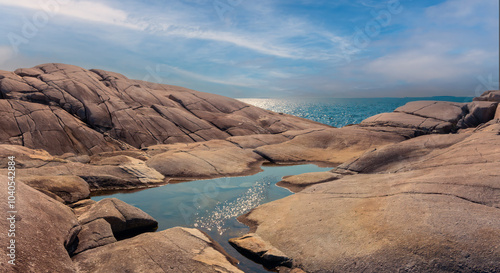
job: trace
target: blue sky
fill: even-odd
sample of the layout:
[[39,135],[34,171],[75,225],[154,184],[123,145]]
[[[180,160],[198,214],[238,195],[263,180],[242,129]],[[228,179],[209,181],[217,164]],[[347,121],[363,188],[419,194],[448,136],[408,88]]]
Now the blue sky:
[[238,98],[257,97],[393,97],[443,95],[474,96],[488,89],[498,89],[499,73],[499,0],[384,0],[177,0],[0,0],[0,70],[10,70],[50,62],[68,63],[88,68],[99,68],[119,72],[131,78],[183,86],[194,89]]

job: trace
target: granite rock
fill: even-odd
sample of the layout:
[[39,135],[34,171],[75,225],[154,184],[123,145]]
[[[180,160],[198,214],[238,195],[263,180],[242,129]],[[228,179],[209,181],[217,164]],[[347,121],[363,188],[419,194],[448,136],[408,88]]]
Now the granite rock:
[[72,258],[81,272],[98,273],[103,272],[147,272],[151,273],[176,272],[214,272],[243,273],[236,267],[237,261],[227,255],[220,245],[198,230],[178,227],[154,233],[145,233],[130,239],[110,244],[83,252]]
[[500,102],[500,90],[490,90],[485,92],[480,96],[474,98],[474,101],[487,101]]
[[101,152],[144,147],[158,144],[189,143],[252,134],[276,134],[292,130],[311,128],[327,128],[328,126],[289,115],[282,115],[261,109],[227,97],[195,91],[180,87],[128,79],[120,74],[97,69],[88,70],[72,65],[50,63],[41,65],[28,69],[19,69],[13,72],[0,71],[0,111],[4,117],[0,123],[3,129],[0,133],[0,143],[17,144],[32,148],[42,148],[55,155],[61,155],[67,152],[92,155]]
[[77,176],[30,176],[28,177],[22,177],[21,180],[26,184],[40,191],[45,192],[49,192],[54,194],[59,197],[67,204],[74,203],[81,200],[86,199],[90,197],[90,191],[89,186],[87,182],[81,178]]
[[500,269],[500,202],[498,165],[500,161],[500,122],[491,121],[472,131],[455,135],[426,135],[368,152],[359,158],[343,166],[362,173],[345,176],[337,180],[310,186],[294,195],[261,206],[238,219],[251,226],[251,231],[276,248],[286,250],[287,255],[294,260],[294,265],[310,272],[496,272]]
[[128,236],[128,234],[140,232],[147,230],[152,230],[156,229],[158,225],[157,221],[145,212],[118,199],[114,198],[106,198],[96,203],[87,211],[78,217],[78,219],[81,225],[85,225],[99,219],[105,219],[111,226],[114,236]]

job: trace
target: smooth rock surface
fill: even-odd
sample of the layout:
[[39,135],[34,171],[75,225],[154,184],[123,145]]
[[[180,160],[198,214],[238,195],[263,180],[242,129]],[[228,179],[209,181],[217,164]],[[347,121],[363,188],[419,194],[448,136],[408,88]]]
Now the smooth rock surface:
[[[71,209],[21,182],[16,182],[16,207],[17,213],[15,217],[15,237],[8,237],[10,221],[7,221],[6,205],[4,212],[4,218],[0,223],[0,236],[4,241],[4,246],[1,251],[3,257],[0,263],[0,272],[76,272],[76,269],[71,260],[66,247],[70,249],[79,231],[80,227],[76,218]],[[15,266],[8,264],[7,247],[10,239],[15,239]],[[8,196],[7,187],[0,192],[0,197],[7,204]],[[7,175],[1,175],[0,179],[1,185],[7,185]]]
[[106,190],[115,190],[126,189],[145,188],[165,184],[164,176],[149,167],[142,161],[137,164],[113,165],[98,165],[86,164],[75,162],[60,162],[47,164],[43,166],[34,168],[23,168],[19,170],[20,175],[24,177],[31,176],[71,175],[80,177],[88,183],[91,191]]
[[266,159],[274,163],[296,163],[315,162],[324,163],[327,165],[336,165],[358,156],[368,150],[404,140],[404,137],[398,135],[393,133],[377,132],[351,127],[347,127],[339,129],[336,128],[312,131],[298,132],[289,141],[278,144],[262,146],[255,149],[257,153]]
[[288,256],[278,249],[271,245],[267,242],[262,240],[259,235],[255,234],[248,234],[238,238],[229,239],[229,243],[244,255],[270,268],[274,268],[279,266],[283,266],[292,267],[293,262]]
[[96,203],[87,211],[78,217],[78,219],[81,225],[85,225],[99,219],[104,219],[111,225],[111,229],[115,235],[121,235],[125,233],[133,233],[137,231],[157,229],[158,224],[156,220],[146,213],[138,208],[132,206],[116,198],[106,198]]
[[235,265],[237,261],[229,257],[222,249],[219,244],[213,241],[203,233],[196,229],[178,228],[173,228],[159,232],[142,234],[133,238],[86,251],[73,257],[73,259],[81,272],[97,273],[120,272],[146,272],[150,273],[177,272],[218,272],[243,273]]
[[359,160],[350,163],[348,168],[364,173],[345,176],[338,180],[311,186],[296,194],[258,207],[239,219],[251,226],[251,232],[258,234],[261,238],[279,249],[283,249],[296,265],[308,272],[499,272],[500,267],[500,175],[498,168],[500,161],[500,122],[491,122],[471,132],[455,135],[438,135],[422,136],[364,154]]
[[87,182],[81,178],[77,176],[31,176],[27,177],[22,177],[21,180],[26,184],[42,192],[47,191],[56,195],[62,199],[66,204],[74,203],[81,200],[86,199],[90,197],[90,191],[89,186]]
[[312,185],[340,179],[343,175],[337,173],[327,172],[317,172],[313,173],[307,173],[296,175],[290,176],[286,176],[276,185],[287,188],[295,193],[300,191],[306,187]]
[[166,177],[171,178],[180,178],[199,179],[215,177],[253,174],[261,170],[260,166],[265,160],[250,149],[243,149],[228,141],[216,140],[207,142],[192,144],[185,144],[163,145],[153,146],[148,148],[154,155],[147,162],[148,166],[155,169]]

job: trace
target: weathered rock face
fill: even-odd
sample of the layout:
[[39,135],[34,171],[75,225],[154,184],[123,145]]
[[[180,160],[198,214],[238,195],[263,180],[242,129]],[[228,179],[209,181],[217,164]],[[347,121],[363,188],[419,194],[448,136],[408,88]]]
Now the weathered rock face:
[[22,145],[31,148],[43,149],[59,155],[69,152],[84,154],[96,153],[106,151],[118,150],[119,146],[110,141],[107,141],[103,135],[90,128],[84,123],[65,111],[57,107],[35,103],[10,99],[0,99],[0,112],[3,118],[0,121],[0,125],[3,130],[0,131],[0,141],[4,143]]
[[213,241],[203,233],[196,229],[176,228],[167,230],[155,233],[145,233],[131,239],[129,239],[86,251],[73,257],[73,259],[81,272],[97,273],[102,272],[148,272],[152,273],[175,272],[225,272],[242,273],[235,265],[237,261],[229,257],[222,249],[219,244]]
[[[0,272],[77,272],[71,260],[66,248],[72,245],[80,227],[75,216],[68,207],[27,186],[20,182],[17,182],[17,195],[16,204],[17,214],[15,218],[15,237],[9,237],[8,234],[10,222],[4,218],[0,223],[0,235],[5,241],[5,247],[2,248],[2,260],[0,267]],[[15,267],[7,263],[9,259],[7,256],[8,250],[6,245],[10,239],[14,239],[16,244],[15,261]],[[0,191],[0,197],[7,202],[7,189],[5,186],[5,190]],[[7,185],[7,179],[5,175],[1,175],[0,179],[1,185]]]
[[78,244],[76,249],[70,255],[76,255],[85,251],[95,248],[113,243],[117,241],[114,236],[113,231],[109,222],[102,218],[100,218],[83,225],[82,224],[82,228],[78,235]]
[[89,70],[70,65],[60,64],[43,64],[30,69],[19,69],[13,72],[0,71],[0,111],[4,117],[1,121],[0,143],[17,144],[46,150],[52,154],[59,155],[69,152],[79,154],[94,154],[99,152],[126,149],[128,144],[138,148],[157,144],[185,142],[194,142],[253,134],[275,134],[291,130],[311,128],[325,128],[329,126],[291,116],[278,114],[255,107],[230,98],[199,92],[175,86],[157,84],[129,79],[122,75],[97,69]]
[[308,272],[496,272],[500,271],[500,197],[498,165],[500,161],[500,123],[493,121],[471,132],[454,135],[436,135],[422,136],[366,153],[358,159],[341,166],[362,173],[345,176],[340,179],[311,186],[292,196],[260,206],[241,218],[264,240],[287,254],[295,263]]

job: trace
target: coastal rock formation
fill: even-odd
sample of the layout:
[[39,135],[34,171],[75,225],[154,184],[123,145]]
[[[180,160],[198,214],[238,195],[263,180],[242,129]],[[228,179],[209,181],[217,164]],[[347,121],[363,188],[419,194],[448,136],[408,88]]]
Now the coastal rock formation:
[[73,257],[74,261],[81,272],[98,273],[103,272],[148,272],[152,273],[175,272],[218,272],[243,273],[234,265],[238,262],[227,255],[220,245],[199,230],[182,228],[173,228],[159,232],[142,234],[136,237],[86,251]]
[[295,261],[296,265],[309,272],[399,272],[500,272],[500,202],[499,174],[497,166],[500,162],[500,123],[494,120],[473,130],[454,135],[426,135],[371,151],[348,163],[341,165],[341,168],[361,173],[345,176],[340,179],[311,186],[292,196],[260,206],[239,219],[251,226],[251,231],[257,234],[264,240],[279,249],[286,250],[287,255]]
[[[231,99],[178,87],[133,80],[116,73],[61,64],[47,64],[12,72],[0,71],[0,163],[5,167],[9,156],[15,156],[17,167],[18,193],[17,235],[16,272],[241,272],[220,246],[205,234],[195,229],[177,228],[151,233],[158,224],[149,214],[116,199],[105,199],[98,202],[87,199],[90,191],[143,188],[163,185],[173,179],[192,179],[251,174],[259,171],[262,163],[314,163],[338,167],[332,171],[286,177],[279,183],[298,193],[286,198],[260,206],[239,219],[251,227],[251,234],[232,240],[233,245],[256,260],[285,272],[392,272],[500,272],[500,195],[498,166],[500,162],[500,91],[488,91],[470,103],[424,101],[410,103],[393,111],[368,118],[360,124],[338,129],[296,117],[271,112]],[[7,239],[8,223],[3,220],[0,235]],[[0,263],[0,272],[13,272],[10,264]],[[0,197],[8,200],[4,190]]]
[[276,134],[291,130],[297,130],[309,128],[327,128],[328,126],[288,115],[282,115],[258,108],[233,99],[174,86],[129,79],[120,74],[96,69],[87,70],[76,66],[61,64],[44,64],[28,69],[19,69],[13,72],[0,71],[0,111],[5,118],[0,121],[1,128],[0,143],[23,145],[30,148],[43,149],[54,155],[61,155],[68,152],[79,154],[95,154],[101,152],[127,149],[129,145],[138,148],[159,144],[199,142],[214,139],[224,139],[231,136],[258,134]]

